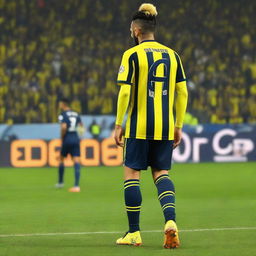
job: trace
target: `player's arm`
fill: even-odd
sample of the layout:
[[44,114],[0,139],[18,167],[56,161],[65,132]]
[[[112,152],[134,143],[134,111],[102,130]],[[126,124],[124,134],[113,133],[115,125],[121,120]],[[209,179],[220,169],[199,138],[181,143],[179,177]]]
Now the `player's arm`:
[[126,113],[128,108],[130,98],[131,86],[127,84],[123,84],[120,89],[118,97],[117,109],[117,113],[115,127],[115,140],[117,145],[119,146],[123,146],[122,139],[123,133],[122,124]]
[[175,107],[176,111],[175,130],[174,135],[174,147],[176,147],[180,144],[182,136],[182,130],[187,104],[188,98],[188,94],[186,80],[185,74],[180,57],[176,54],[177,65],[176,84],[175,90],[176,94],[176,103]]
[[79,122],[78,125],[79,129],[82,128],[85,130],[85,127],[82,122]]
[[124,118],[128,108],[129,104],[131,91],[131,87],[133,83],[133,74],[134,69],[133,65],[132,52],[128,50],[123,55],[119,71],[117,80],[117,84],[121,86],[119,92],[117,106],[117,113],[115,125],[115,133],[114,137],[117,145],[119,146],[123,146],[122,138],[123,134],[122,123],[123,125]]
[[80,138],[83,136],[86,130],[84,125],[83,124],[80,116],[78,117],[77,132]]
[[67,131],[67,124],[63,122],[62,122],[60,126],[60,128],[61,140],[63,141],[64,138]]
[[186,111],[187,103],[188,99],[188,95],[186,81],[184,81],[176,84],[176,118],[175,127],[180,128],[182,128]]
[[60,135],[62,142],[67,131],[67,123],[65,122],[63,114],[61,114],[58,116],[58,120],[60,124]]

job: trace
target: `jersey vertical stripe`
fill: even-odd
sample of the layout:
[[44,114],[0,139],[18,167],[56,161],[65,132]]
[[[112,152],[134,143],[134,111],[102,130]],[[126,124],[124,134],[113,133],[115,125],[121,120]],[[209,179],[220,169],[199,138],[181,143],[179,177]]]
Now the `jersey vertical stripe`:
[[145,83],[145,77],[147,77],[148,71],[148,67],[147,58],[145,52],[141,51],[138,51],[139,67],[139,72],[140,74],[138,82],[139,87],[138,89],[138,93],[139,97],[137,107],[139,111],[139,116],[138,114],[137,122],[136,135],[140,136],[141,138],[146,139],[145,133],[146,134],[147,125],[145,120],[147,119],[147,103],[146,105],[147,99],[147,93],[145,93],[145,87],[143,86],[139,86]]
[[[162,127],[163,129],[162,122],[162,99],[163,83],[161,82],[155,82],[154,87],[154,109],[155,113],[154,118],[154,138],[158,137],[158,135],[162,133]],[[156,74],[154,74],[158,77],[163,77],[164,75],[164,65],[160,65],[158,69],[157,67]],[[160,53],[154,53],[154,60],[156,61],[161,59],[162,57],[162,53],[158,52]]]
[[132,81],[132,76],[134,72],[133,73],[134,69],[133,64],[136,53],[135,53],[131,55],[129,59],[129,70],[127,78],[127,81]]
[[168,53],[162,53],[162,57],[165,59],[167,59],[167,66],[165,66],[164,71],[164,77],[166,77],[166,81],[164,83],[162,97],[162,138],[168,138],[169,126],[169,98],[167,93],[169,92],[170,80],[170,72],[171,66],[170,57]]
[[170,84],[172,85],[169,89],[169,106],[170,106],[169,111],[169,138],[171,138],[173,136],[174,132],[174,118],[172,113],[172,109],[170,109],[171,108],[173,108],[175,91],[176,77],[177,67],[177,63],[174,52],[170,52],[169,54],[171,62],[170,79]]
[[[145,91],[147,95],[147,109],[146,128],[147,126],[146,133],[146,138],[149,139],[153,139],[154,137],[154,96],[149,94],[154,93],[155,83],[156,82],[150,81],[151,78],[148,74],[147,85],[146,89]],[[146,52],[148,64],[149,70],[152,65],[153,65],[154,61],[153,54],[152,52]]]
[[133,56],[132,58],[134,66],[134,102],[132,111],[130,119],[131,119],[130,126],[130,133],[129,137],[136,137],[137,120],[138,112],[137,108],[138,100],[138,88],[139,74],[139,70],[138,55],[136,51],[132,56]]

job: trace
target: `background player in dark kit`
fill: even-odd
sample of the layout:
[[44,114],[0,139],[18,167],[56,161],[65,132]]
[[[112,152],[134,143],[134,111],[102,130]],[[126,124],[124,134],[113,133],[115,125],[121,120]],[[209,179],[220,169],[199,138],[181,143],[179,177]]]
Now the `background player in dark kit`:
[[64,98],[59,101],[59,107],[62,111],[58,118],[61,126],[61,139],[62,143],[60,155],[60,161],[58,175],[58,182],[56,185],[57,188],[62,188],[64,185],[64,159],[68,156],[66,155],[71,154],[74,165],[74,170],[75,182],[73,187],[68,190],[71,192],[80,192],[79,182],[80,178],[80,139],[78,133],[82,135],[84,132],[84,128],[80,117],[78,113],[72,110],[69,105],[69,99]]

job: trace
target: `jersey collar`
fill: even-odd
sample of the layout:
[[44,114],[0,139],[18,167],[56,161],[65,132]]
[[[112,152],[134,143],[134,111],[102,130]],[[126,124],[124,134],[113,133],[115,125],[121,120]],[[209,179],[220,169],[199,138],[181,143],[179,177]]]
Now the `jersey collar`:
[[144,40],[139,44],[146,42],[156,42],[156,40]]

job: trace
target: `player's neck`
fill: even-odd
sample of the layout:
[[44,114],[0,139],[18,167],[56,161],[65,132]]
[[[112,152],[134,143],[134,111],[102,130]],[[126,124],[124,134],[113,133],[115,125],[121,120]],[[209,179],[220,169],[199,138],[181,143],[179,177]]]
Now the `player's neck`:
[[67,111],[71,110],[70,107],[67,107],[63,108],[63,111]]
[[155,40],[154,34],[145,34],[147,35],[142,35],[138,37],[139,44],[140,43],[144,41],[151,40]]

